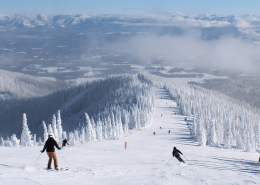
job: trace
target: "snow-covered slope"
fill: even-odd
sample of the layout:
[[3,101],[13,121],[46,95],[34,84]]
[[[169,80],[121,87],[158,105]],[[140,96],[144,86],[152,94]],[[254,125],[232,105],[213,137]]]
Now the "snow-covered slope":
[[[13,72],[2,70],[0,68],[0,95],[2,94],[3,100],[6,96],[7,100],[9,98],[17,99],[32,98],[45,96],[52,93],[70,86],[65,83],[57,81],[54,81],[46,80],[28,75],[27,75],[20,73]],[[1,95],[0,98],[1,100]]]
[[[0,182],[4,184],[87,184],[182,184],[253,184],[259,184],[260,178],[258,174],[260,170],[258,163],[258,154],[208,147],[206,148],[200,147],[192,140],[187,126],[175,101],[170,100],[165,89],[153,88],[156,96],[155,103],[155,109],[150,128],[140,131],[135,135],[119,140],[92,143],[73,147],[68,147],[56,152],[60,168],[65,167],[69,167],[69,171],[46,171],[45,169],[48,159],[46,153],[42,154],[37,162],[35,162],[40,153],[39,150],[43,147],[23,147],[15,148],[1,147],[0,158]],[[187,164],[180,164],[175,158],[166,164],[172,157],[171,152],[174,145],[185,155]],[[124,142],[127,142],[128,148],[124,149]],[[168,130],[172,131],[168,135]],[[152,134],[156,131],[156,135]]]

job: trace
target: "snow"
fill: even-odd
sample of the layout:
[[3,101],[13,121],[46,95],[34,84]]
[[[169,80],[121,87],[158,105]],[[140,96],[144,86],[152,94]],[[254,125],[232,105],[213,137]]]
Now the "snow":
[[[45,171],[48,159],[46,153],[39,156],[42,146],[32,147],[1,147],[0,158],[0,184],[87,184],[128,184],[234,184],[259,184],[260,180],[259,174],[260,170],[257,153],[252,153],[242,152],[238,150],[209,147],[200,147],[191,137],[185,120],[185,116],[181,115],[175,101],[170,100],[165,89],[155,88],[154,89],[156,97],[155,102],[155,108],[150,127],[141,131],[136,130],[134,135],[118,140],[91,143],[72,147],[69,146],[64,149],[56,151],[60,168],[70,167],[68,171]],[[184,155],[187,159],[185,164],[179,163],[176,158],[172,158],[171,152],[175,145]],[[124,142],[127,142],[127,149],[124,149]],[[172,131],[168,135],[168,130]],[[156,135],[152,134],[156,131]]]

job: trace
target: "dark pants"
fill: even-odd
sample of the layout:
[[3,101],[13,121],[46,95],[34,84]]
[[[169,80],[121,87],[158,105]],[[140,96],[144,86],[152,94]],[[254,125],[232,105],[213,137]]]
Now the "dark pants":
[[181,157],[179,156],[175,156],[179,161],[185,163]]

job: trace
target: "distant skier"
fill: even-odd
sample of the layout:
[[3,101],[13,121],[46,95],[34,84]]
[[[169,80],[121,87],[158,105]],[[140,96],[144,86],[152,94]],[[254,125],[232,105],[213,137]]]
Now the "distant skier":
[[52,135],[47,136],[49,137],[46,142],[44,146],[43,150],[41,150],[42,154],[45,150],[45,149],[47,150],[47,154],[49,158],[48,165],[47,169],[52,169],[51,167],[52,159],[54,159],[54,165],[56,170],[58,170],[58,163],[56,155],[54,146],[60,150],[61,149],[55,140]]
[[62,147],[65,147],[67,143],[68,145],[70,144],[67,142],[67,138],[66,137],[63,141]]
[[175,114],[176,116],[176,111]]
[[153,132],[153,135],[155,135],[155,132]]
[[169,129],[168,134],[170,134],[170,130]]
[[163,115],[164,114],[161,114],[161,118]]
[[162,129],[162,127],[159,128]]
[[180,158],[180,154],[184,155],[175,147],[174,146],[172,154],[174,158],[175,157],[181,162],[185,163],[181,157]]

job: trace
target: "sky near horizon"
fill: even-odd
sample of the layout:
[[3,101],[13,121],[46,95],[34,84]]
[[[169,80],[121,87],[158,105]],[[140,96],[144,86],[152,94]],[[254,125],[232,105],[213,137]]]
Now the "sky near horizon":
[[41,13],[52,14],[83,14],[81,13],[90,14],[159,14],[171,11],[176,12],[178,11],[184,14],[212,14],[235,15],[239,15],[250,14],[259,15],[260,0],[213,0],[166,0],[95,0],[43,0],[11,0],[7,1],[5,0],[1,0],[0,14],[37,14]]

